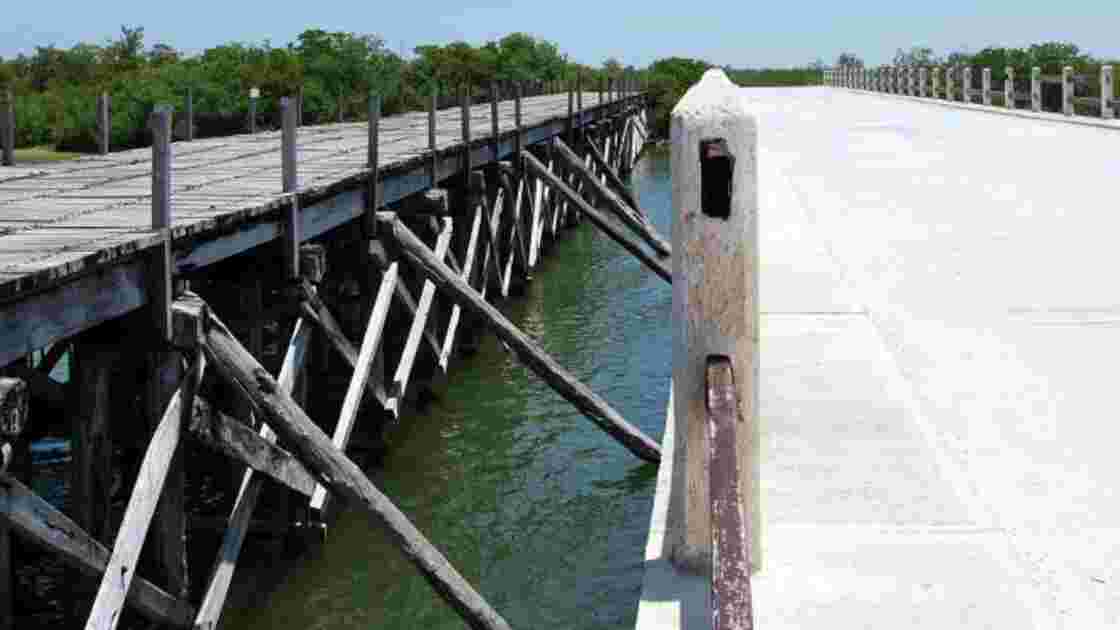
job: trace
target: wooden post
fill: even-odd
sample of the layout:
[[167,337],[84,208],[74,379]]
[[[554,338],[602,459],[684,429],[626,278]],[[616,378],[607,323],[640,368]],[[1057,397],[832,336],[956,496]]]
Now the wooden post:
[[674,414],[677,424],[667,535],[674,563],[683,568],[710,567],[712,522],[706,460],[709,449],[706,416],[705,369],[710,358],[729,358],[735,375],[741,423],[736,438],[744,513],[749,513],[747,520],[753,569],[760,567],[759,434],[757,419],[758,337],[758,192],[756,120],[722,70],[708,70],[698,84],[692,86],[672,111],[671,165],[674,175],[673,206],[677,214],[673,224],[673,306],[674,332],[673,364]]
[[497,82],[491,81],[489,86],[490,106],[490,126],[492,153],[492,163],[496,165],[500,158],[500,131],[499,104],[501,97],[500,89]]
[[259,95],[259,88],[255,87],[250,89],[249,96],[249,134],[256,134],[257,102]]
[[[523,178],[523,172],[524,168],[522,163],[521,156],[523,145],[522,110],[521,95],[522,97],[522,85],[520,81],[515,83],[515,100],[514,104],[515,108],[514,112],[515,122],[515,135],[513,163],[516,181],[514,185],[519,186]],[[520,200],[510,200],[515,202]]]
[[336,100],[337,114],[337,123],[344,123],[344,102],[342,93],[340,91],[337,96]]
[[1067,116],[1074,116],[1074,103],[1073,98],[1074,94],[1073,73],[1073,68],[1069,66],[1065,66],[1062,70],[1061,78],[1062,82],[1062,102],[1063,106],[1062,113]]
[[[604,102],[604,93],[605,77],[598,82],[597,106],[601,106]],[[600,114],[597,119],[601,117],[601,112]]]
[[1042,112],[1041,91],[1041,69],[1037,66],[1031,68],[1031,97],[1032,111],[1037,112]]
[[567,107],[566,136],[569,143],[574,143],[574,136],[575,122],[574,118],[575,108],[575,95],[571,81],[567,82],[567,94],[568,98]]
[[471,122],[470,118],[471,100],[470,86],[466,83],[460,87],[460,107],[462,154],[461,162],[462,176],[462,186],[469,189],[470,183],[472,165],[471,154]]
[[429,172],[430,186],[434,188],[438,182],[438,158],[436,150],[436,114],[438,94],[438,87],[434,80],[429,88],[431,90],[428,109],[428,140],[429,162]]
[[1015,76],[1015,70],[1010,66],[1005,67],[1004,95],[1005,107],[1009,109],[1016,109],[1014,84]]
[[577,122],[577,134],[582,138],[583,118],[583,95],[582,72],[578,70],[576,80],[576,100]]
[[[29,390],[26,383],[20,379],[0,376],[0,474],[6,473],[16,455],[14,448],[16,442],[27,427],[29,419]],[[0,630],[12,630],[14,626],[14,572],[13,549],[10,526],[5,518],[0,517]]]
[[374,214],[382,205],[382,193],[379,172],[379,136],[382,102],[382,98],[379,92],[371,88],[368,96],[367,111],[368,124],[367,131],[367,166],[370,170],[367,187],[368,203],[364,226],[366,236],[374,235],[375,226],[373,222]]
[[194,118],[193,95],[193,89],[188,87],[186,92],[185,103],[185,109],[184,109],[186,121],[185,140],[189,142],[194,140],[194,131],[195,127]]
[[1112,102],[1114,98],[1113,66],[1109,65],[1103,65],[1100,71],[1101,101],[1101,107],[1102,117],[1106,119],[1113,119],[1115,114]]
[[299,124],[299,105],[290,98],[286,97],[280,99],[280,111],[282,126],[282,183],[284,192],[294,192],[298,189],[297,134],[296,129]]
[[526,365],[577,408],[589,419],[641,459],[652,462],[660,461],[660,450],[656,443],[630,424],[604,400],[568,372],[483,298],[459,276],[451,271],[440,259],[392,213],[381,213],[378,222],[395,239],[411,262],[441,291],[454,302],[486,322]]
[[299,127],[304,124],[304,87],[301,85],[298,90],[295,106],[296,117],[294,126]]
[[15,111],[14,96],[11,89],[4,89],[4,102],[0,106],[0,152],[2,152],[2,165],[7,166],[14,166],[15,162],[16,129],[15,120]]
[[991,75],[991,67],[986,67],[982,69],[982,101],[984,105],[991,106],[992,102]]
[[97,97],[97,133],[99,152],[102,156],[109,153],[110,147],[111,117],[111,105],[109,93],[103,92]]

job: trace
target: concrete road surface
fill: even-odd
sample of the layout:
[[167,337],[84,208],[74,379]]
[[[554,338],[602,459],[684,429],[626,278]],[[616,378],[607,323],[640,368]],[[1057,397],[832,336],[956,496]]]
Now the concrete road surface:
[[744,89],[759,117],[762,343],[763,485],[765,570],[754,578],[758,628],[902,628],[1120,628],[1120,232],[1120,131],[959,110],[836,89]]

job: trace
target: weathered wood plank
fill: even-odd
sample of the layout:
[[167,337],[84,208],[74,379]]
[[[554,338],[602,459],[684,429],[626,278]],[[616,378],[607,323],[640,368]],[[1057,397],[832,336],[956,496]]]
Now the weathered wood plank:
[[[426,279],[423,285],[415,316],[410,327],[404,348],[394,376],[386,409],[395,414],[399,413],[400,403],[406,392],[412,369],[418,349],[422,332],[427,326],[428,317],[435,294],[435,286],[431,281]],[[449,217],[445,217],[435,245],[436,255],[442,259],[447,256],[453,229],[453,222]]]
[[[0,517],[10,524],[21,537],[56,554],[65,562],[89,575],[103,575],[110,556],[109,550],[61,512],[10,475],[0,473]],[[133,580],[127,593],[127,602],[148,619],[180,628],[191,628],[195,610],[188,602],[174,597],[138,575]]]
[[117,626],[130,585],[136,572],[136,566],[148,528],[155,511],[171,462],[175,455],[182,427],[187,424],[193,405],[194,396],[200,383],[206,364],[205,354],[199,352],[196,357],[189,373],[169,404],[162,420],[154,433],[142,463],[109,560],[89,618],[86,623],[87,630],[111,630]]
[[[334,446],[342,452],[346,450],[374,358],[380,347],[383,332],[397,282],[398,270],[397,263],[392,263],[384,274],[367,325],[361,347],[343,403],[332,439]],[[315,487],[310,503],[311,509],[321,513],[326,510],[328,498],[327,489],[320,485]]]
[[259,473],[264,474],[300,494],[310,497],[316,485],[316,479],[293,455],[245,424],[220,412],[201,397],[196,397],[189,428],[192,436],[216,450],[236,459]]
[[510,346],[523,362],[592,421],[640,458],[654,462],[660,461],[660,449],[656,443],[630,424],[605,401],[572,375],[493,307],[442,262],[442,257],[435,254],[398,219],[391,214],[379,213],[378,226],[394,237],[405,253],[420,271],[447,296],[482,319],[494,330],[496,335]]

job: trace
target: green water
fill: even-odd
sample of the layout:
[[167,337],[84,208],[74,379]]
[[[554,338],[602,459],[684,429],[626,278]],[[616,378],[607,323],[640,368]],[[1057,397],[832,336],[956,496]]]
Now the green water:
[[[372,479],[516,629],[632,628],[641,586],[641,568],[657,468],[643,464],[601,432],[511,356],[490,336],[476,355],[455,363],[445,392],[424,414],[407,417],[393,436],[393,446]],[[566,231],[539,268],[524,297],[511,299],[503,308],[515,323],[541,343],[549,353],[655,439],[661,439],[671,370],[671,288],[586,222],[579,229]],[[325,545],[297,561],[275,591],[248,606],[226,611],[226,628],[345,628],[424,629],[463,628],[462,622],[362,514],[349,511],[333,522]],[[664,235],[669,233],[671,190],[667,155],[655,155],[640,162],[633,179],[641,204]]]

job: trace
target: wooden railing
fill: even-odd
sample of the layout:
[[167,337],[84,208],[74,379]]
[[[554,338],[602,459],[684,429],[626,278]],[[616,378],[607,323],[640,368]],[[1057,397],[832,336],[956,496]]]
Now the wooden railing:
[[[1114,66],[1104,65],[1097,75],[1076,75],[1072,67],[1064,67],[1059,75],[1043,75],[1039,67],[1031,68],[1029,78],[1022,83],[1029,91],[1017,91],[1015,67],[1006,67],[999,83],[993,81],[992,68],[981,68],[977,85],[975,69],[967,66],[933,67],[894,66],[875,68],[850,68],[825,71],[825,85],[924,98],[980,104],[988,106],[998,105],[1008,109],[1028,109],[1034,112],[1044,112],[1043,85],[1061,85],[1060,113],[1069,116],[1077,115],[1078,106],[1099,111],[1099,118],[1113,119],[1120,110],[1120,98],[1115,93]],[[1076,96],[1078,84],[1097,88],[1094,96]]]
[[673,472],[666,529],[667,552],[676,570],[710,575],[710,617],[713,628],[724,630],[753,628],[750,574],[760,566],[757,397],[758,339],[756,123],[739,91],[720,70],[710,70],[687,93],[672,113],[673,202],[676,214],[673,228],[674,406]]

